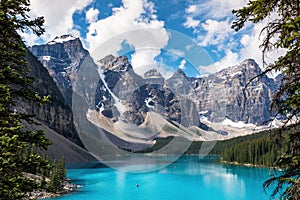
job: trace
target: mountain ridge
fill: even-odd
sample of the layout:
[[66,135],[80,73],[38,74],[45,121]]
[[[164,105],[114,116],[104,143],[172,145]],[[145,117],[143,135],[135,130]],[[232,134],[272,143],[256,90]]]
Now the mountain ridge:
[[[150,69],[142,76],[136,74],[127,57],[109,55],[103,58],[98,59],[99,70],[92,60],[87,50],[84,49],[79,39],[64,35],[64,39],[59,37],[47,44],[34,46],[30,49],[39,59],[49,71],[53,70],[58,73],[50,74],[56,82],[62,93],[66,90],[72,90],[73,85],[82,68],[85,73],[80,81],[88,80],[92,80],[93,87],[89,86],[89,83],[85,83],[85,87],[91,87],[86,90],[91,92],[88,97],[89,101],[89,107],[115,123],[121,120],[127,123],[131,123],[137,127],[145,122],[148,112],[154,112],[158,113],[166,119],[180,124],[187,128],[190,127],[198,127],[196,129],[215,130],[209,126],[216,127],[215,134],[217,134],[216,138],[220,138],[222,134],[226,138],[230,137],[230,132],[219,130],[219,125],[215,126],[211,123],[222,123],[229,120],[235,123],[253,124],[259,126],[268,124],[272,120],[273,116],[269,109],[273,95],[279,85],[278,80],[268,78],[266,75],[259,76],[262,71],[253,59],[246,59],[238,65],[227,68],[206,77],[187,77],[183,70],[179,69],[169,79],[164,79],[158,71],[154,69]],[[66,55],[64,64],[58,63],[49,66],[49,59],[47,56],[48,61],[44,63],[45,57],[47,53],[55,56],[60,55],[58,50],[62,50],[61,55]],[[88,68],[84,69],[83,61],[78,63],[78,58],[83,59],[90,59],[89,63],[93,65],[93,71],[100,74],[89,74]],[[73,58],[70,54],[65,54],[62,47],[69,48],[68,51],[72,52]],[[67,99],[71,96],[64,95],[65,100],[70,103],[73,99]],[[67,76],[57,76],[60,72],[65,72]],[[60,84],[60,82],[66,81],[71,84]],[[252,82],[248,83],[253,77],[257,77]],[[50,47],[54,51],[47,51]],[[92,75],[95,78],[88,78]],[[56,44],[55,40],[60,40]],[[73,55],[77,55],[76,60]],[[238,130],[233,136],[238,134]],[[94,92],[90,89],[94,88]]]
[[44,130],[46,138],[50,139],[51,143],[52,143],[49,148],[45,153],[47,157],[52,160],[58,160],[65,159],[66,163],[95,161],[95,158],[86,151],[73,123],[73,116],[71,108],[70,108],[53,79],[49,74],[46,68],[39,62],[35,56],[28,52],[26,58],[30,71],[29,76],[34,77],[33,90],[42,96],[50,96],[50,102],[40,105],[38,105],[20,100],[17,105],[16,109],[29,114],[35,115],[34,120],[35,124],[29,124],[24,122],[23,125],[26,129],[35,130]]

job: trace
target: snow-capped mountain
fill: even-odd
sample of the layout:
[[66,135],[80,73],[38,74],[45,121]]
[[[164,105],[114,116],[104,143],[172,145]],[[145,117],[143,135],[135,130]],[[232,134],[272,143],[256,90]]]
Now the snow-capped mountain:
[[89,55],[88,51],[84,49],[81,42],[79,38],[76,38],[70,35],[61,35],[63,36],[56,37],[51,41],[45,44],[41,45],[35,45],[30,48],[31,53],[36,56],[41,63],[47,68],[49,73],[56,83],[68,104],[71,105],[72,93],[72,85],[77,75],[79,68],[82,63]]
[[[120,117],[124,120],[131,122],[136,125],[142,124],[145,120],[147,112],[154,111],[166,117],[166,118],[181,124],[186,127],[199,125],[199,118],[195,103],[187,98],[188,92],[192,92],[193,88],[190,86],[185,89],[187,82],[179,83],[186,79],[179,74],[175,73],[173,77],[165,81],[157,71],[153,69],[151,69],[144,74],[145,79],[135,73],[131,65],[126,57],[116,57],[109,55],[99,61],[103,71],[102,79],[99,81],[95,97],[96,109],[102,112],[107,117],[116,118],[115,120]],[[120,104],[122,104],[125,108],[120,108]],[[179,75],[180,81],[176,80]],[[174,80],[179,84],[172,83]],[[180,88],[178,84],[182,85]]]
[[[206,131],[211,130],[225,138],[238,136],[241,132],[250,133],[249,131],[260,129],[258,126],[268,125],[273,117],[269,110],[271,102],[272,96],[280,84],[264,75],[257,78],[261,70],[254,60],[248,59],[236,66],[230,67],[219,72],[203,78],[197,78],[187,77],[182,70],[176,71],[173,76],[166,80],[155,70],[151,69],[142,77],[135,74],[127,58],[125,57],[115,57],[111,55],[100,60],[100,64],[103,70],[102,79],[99,81],[96,94],[96,110],[105,116],[116,121],[121,120],[132,123],[138,126],[145,122],[149,112],[154,111],[162,115],[167,119],[180,124],[185,127],[197,127]],[[206,139],[212,138],[219,139],[222,137],[210,135],[206,135]],[[232,131],[225,130],[226,125],[238,130]],[[255,80],[249,82],[253,77],[257,77]]]
[[[84,89],[80,93],[86,95],[84,99],[88,104],[89,110],[87,114],[88,119],[93,123],[127,142],[152,144],[151,142],[154,138],[180,134],[184,137],[199,140],[224,139],[238,136],[244,133],[252,133],[256,126],[268,124],[273,117],[269,110],[272,96],[279,86],[280,79],[271,79],[266,76],[261,76],[250,82],[250,80],[260,74],[261,70],[254,60],[248,59],[240,64],[202,78],[187,77],[183,70],[178,70],[168,79],[164,79],[157,70],[151,69],[142,76],[136,74],[127,58],[123,56],[117,57],[110,55],[98,60],[99,69],[95,64],[88,53],[82,46],[80,40],[69,35],[63,35],[46,44],[33,46],[30,51],[42,62],[58,85],[65,98],[70,105],[72,101],[71,97],[67,92],[71,91],[78,76]],[[93,70],[81,66],[86,64],[93,65]],[[174,132],[179,126],[181,131]],[[84,70],[79,73],[80,68]]]
[[261,73],[261,70],[254,60],[250,59],[244,61],[239,65],[227,68],[219,72],[212,74],[207,77],[195,79],[192,83],[194,89],[197,97],[194,101],[196,102],[200,113],[207,111],[206,116],[210,121],[217,122],[223,121],[226,117],[236,122],[241,121],[247,123],[251,123],[261,125],[270,122],[272,115],[270,112],[270,107],[272,96],[278,87],[278,83],[272,79],[269,78],[265,75],[261,76],[250,82],[249,81]]

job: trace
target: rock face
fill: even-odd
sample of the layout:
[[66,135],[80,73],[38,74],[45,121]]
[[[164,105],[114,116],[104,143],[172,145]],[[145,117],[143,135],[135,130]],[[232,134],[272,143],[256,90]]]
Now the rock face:
[[147,83],[152,84],[157,84],[164,85],[164,81],[165,81],[161,74],[155,69],[151,69],[145,73],[144,74],[144,79],[145,79]]
[[[256,78],[253,82],[248,82],[253,78],[260,74],[261,70],[254,60],[250,59],[244,61],[240,65],[228,68],[207,77],[199,78],[195,78],[187,77],[182,70],[176,71],[172,77],[166,80],[161,75],[158,71],[152,69],[145,73],[143,78],[135,74],[126,57],[114,57],[111,55],[100,60],[103,70],[104,79],[99,81],[96,95],[97,109],[101,111],[105,116],[112,117],[120,117],[120,110],[115,106],[117,101],[123,103],[126,109],[124,117],[129,121],[137,125],[143,123],[146,112],[152,109],[160,113],[167,118],[182,124],[187,127],[194,125],[199,125],[199,114],[207,117],[209,121],[216,122],[220,122],[228,118],[234,122],[242,121],[245,123],[253,123],[259,125],[265,124],[269,122],[272,116],[269,110],[271,102],[272,95],[278,87],[277,81],[269,78],[266,75]],[[118,99],[112,98],[112,92]]]
[[84,49],[80,40],[70,35],[64,35],[57,37],[51,41],[46,44],[33,46],[29,49],[48,70],[49,73],[56,83],[68,104],[71,105],[72,93],[72,85],[74,82],[78,71],[80,66],[89,54],[87,50]]
[[181,112],[179,99],[176,96],[169,88],[166,88],[161,85],[157,84],[145,84],[136,90],[135,90],[132,96],[129,100],[130,110],[126,114],[126,118],[131,122],[137,125],[139,125],[143,123],[147,112],[153,110],[159,113],[169,119],[176,122],[181,123]]
[[34,90],[42,96],[50,95],[50,103],[44,104],[42,106],[38,106],[30,103],[22,102],[21,105],[28,113],[37,115],[37,120],[40,121],[50,128],[74,143],[82,147],[84,147],[76,131],[75,127],[73,123],[73,117],[72,112],[70,108],[65,101],[60,91],[55,83],[48,73],[47,69],[43,67],[39,61],[30,53],[27,56],[27,60],[31,71],[30,75],[35,78],[33,85]]
[[[103,76],[98,85],[95,98],[96,100],[96,109],[101,112],[104,116],[117,119],[121,118],[136,125],[140,125],[144,122],[147,112],[152,111],[156,111],[168,119],[179,123],[187,127],[194,125],[198,126],[199,122],[199,118],[195,104],[181,95],[178,95],[180,91],[176,88],[172,82],[172,80],[178,78],[175,74],[174,79],[170,79],[170,86],[166,83],[164,79],[158,71],[154,69],[152,69],[145,73],[143,78],[134,72],[131,65],[126,57],[115,57],[110,55],[98,61],[103,68]],[[182,77],[179,77],[181,85],[187,84],[184,81],[186,76]]]
[[204,78],[199,78],[193,81],[192,85],[195,90],[197,98],[196,102],[200,113],[205,113],[209,120],[216,122],[224,120],[226,116],[233,121],[242,121],[246,123],[252,123],[260,125],[266,123],[270,120],[272,115],[269,110],[272,96],[278,86],[273,80],[264,75],[255,79],[254,81],[250,82],[249,81],[261,73],[259,66],[252,59],[248,59],[237,66],[228,68]]
[[[206,77],[197,78],[193,77],[187,77],[183,70],[176,71],[171,78],[165,80],[159,72],[155,69],[151,69],[142,76],[136,74],[127,58],[123,56],[117,57],[109,55],[98,61],[101,69],[98,69],[89,54],[82,46],[80,40],[69,35],[65,35],[57,38],[47,44],[34,46],[31,48],[31,52],[39,59],[48,70],[63,95],[69,107],[72,103],[72,87],[74,90],[74,82],[75,78],[80,76],[81,84],[83,84],[81,94],[89,94],[84,99],[88,104],[89,108],[95,109],[106,117],[115,121],[121,120],[136,125],[142,125],[149,110],[159,113],[167,119],[181,124],[186,127],[194,126],[203,127],[205,126],[199,122],[199,117],[205,117],[212,122],[221,122],[227,118],[235,122],[242,121],[245,123],[253,123],[259,125],[265,124],[273,117],[269,110],[271,102],[272,96],[279,86],[280,82],[280,76],[275,79],[270,79],[265,75],[258,77],[253,81],[249,81],[261,73],[259,66],[251,59],[246,60],[239,65],[227,68],[221,71]],[[93,65],[93,71],[87,68],[79,73],[83,64]],[[46,120],[53,113],[52,119],[55,112],[62,112],[62,111],[48,111],[48,117],[44,117]],[[62,123],[65,119],[55,119]],[[88,79],[97,81],[91,83]]]

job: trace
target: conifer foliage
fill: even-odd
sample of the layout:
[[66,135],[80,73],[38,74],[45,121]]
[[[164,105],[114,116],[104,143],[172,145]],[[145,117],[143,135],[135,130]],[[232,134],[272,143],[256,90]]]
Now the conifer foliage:
[[[281,85],[279,90],[273,98],[272,109],[280,115],[286,115],[288,119],[286,123],[296,118],[299,118],[300,112],[300,0],[254,0],[249,2],[246,7],[233,11],[237,18],[231,27],[237,31],[243,28],[247,22],[258,23],[263,20],[267,20],[265,27],[261,30],[261,35],[263,39],[261,46],[263,54],[263,62],[267,52],[274,51],[281,48],[286,50],[285,55],[281,56],[273,63],[267,66],[263,74],[274,71],[282,73]],[[287,199],[300,199],[300,133],[299,126],[289,126],[282,129],[279,135],[289,132],[287,129],[293,129],[291,133],[287,136],[289,142],[285,154],[279,156],[274,165],[285,170],[282,175],[273,177],[265,183],[265,187],[269,186],[273,183],[277,184],[276,189],[274,191],[273,196],[283,189],[282,198]]]
[[39,36],[44,32],[43,25],[44,19],[41,17],[31,20],[27,14],[30,5],[28,0],[1,0],[0,3],[0,189],[1,199],[20,199],[24,197],[34,190],[43,186],[34,179],[29,174],[42,174],[43,171],[48,171],[50,167],[49,161],[37,153],[37,149],[47,149],[50,143],[45,137],[43,131],[30,131],[25,129],[21,123],[33,123],[32,116],[23,112],[21,107],[18,102],[34,102],[38,104],[47,101],[47,97],[41,97],[31,89],[33,79],[27,75],[29,71],[25,57],[27,52],[26,47],[17,31],[27,31],[30,29]]

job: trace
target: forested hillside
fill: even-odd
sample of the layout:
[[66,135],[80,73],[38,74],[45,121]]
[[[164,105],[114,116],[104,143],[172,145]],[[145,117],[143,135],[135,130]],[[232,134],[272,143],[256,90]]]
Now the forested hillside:
[[[300,128],[299,125],[279,137],[276,129],[269,131],[263,131],[255,134],[244,136],[239,137],[228,140],[223,141],[219,141],[215,144],[213,148],[209,153],[211,155],[219,155],[221,160],[221,161],[230,163],[235,164],[247,164],[263,166],[272,166],[278,157],[282,155],[286,151],[288,139],[287,136],[288,135]],[[167,145],[173,138],[171,137],[162,139],[158,139],[156,143],[153,147],[146,150],[146,152],[153,152]],[[188,154],[199,154],[201,148],[204,142],[193,141],[185,153]]]
[[242,142],[236,143],[223,149],[220,155],[222,156],[222,160],[226,162],[230,162],[242,164],[248,164],[268,166],[272,166],[279,156],[283,155],[287,151],[288,143],[288,136],[293,135],[300,127],[299,125],[290,129],[279,136],[280,135],[275,133],[279,130],[265,131],[259,134],[262,136],[257,138],[252,139]]

